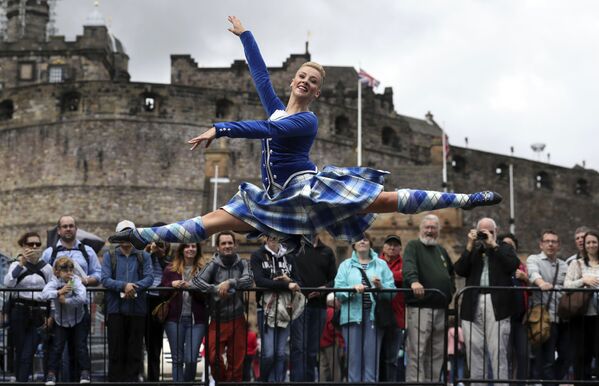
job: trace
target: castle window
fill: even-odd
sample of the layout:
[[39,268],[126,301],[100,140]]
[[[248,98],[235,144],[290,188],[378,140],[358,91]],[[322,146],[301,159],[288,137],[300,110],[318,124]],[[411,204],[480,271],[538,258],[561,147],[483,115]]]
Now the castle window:
[[578,195],[589,195],[589,189],[587,180],[581,178],[576,181],[575,193]]
[[156,94],[149,92],[147,92],[142,94],[141,99],[143,111],[148,112],[153,112],[157,110],[158,98]]
[[464,157],[458,156],[454,156],[453,158],[452,156],[451,166],[454,171],[458,173],[461,173],[465,171],[466,167],[466,160]]
[[503,179],[507,178],[508,172],[509,174],[509,169],[507,165],[503,163],[501,163],[495,167],[495,175],[496,175],[498,179]]
[[397,135],[394,129],[390,127],[386,126],[382,128],[382,132],[381,141],[383,145],[390,146],[395,148],[399,148],[399,140]]
[[65,80],[64,67],[62,66],[58,66],[54,65],[49,67],[48,74],[48,82],[51,83],[61,83]]
[[215,114],[216,118],[220,119],[224,119],[230,117],[232,113],[232,109],[234,104],[233,102],[225,98],[223,98],[216,101],[215,112]]
[[0,120],[8,120],[12,119],[14,111],[14,105],[12,101],[13,100],[5,100],[1,102],[0,103]]
[[35,64],[34,62],[21,62],[23,63],[19,63],[18,70],[18,78],[19,80],[28,81],[34,80],[34,76]]
[[61,102],[61,112],[71,112],[79,110],[79,106],[81,98],[80,94],[75,91],[71,91],[63,94]]
[[151,112],[155,110],[156,104],[155,98],[150,96],[148,96],[144,98],[144,110],[148,112]]
[[335,123],[334,134],[339,135],[349,135],[350,133],[350,124],[349,120],[346,116],[342,115],[341,116],[337,116],[335,119]]
[[546,172],[543,171],[539,172],[535,175],[535,188],[540,190],[541,189],[545,189],[550,190],[552,189],[552,185],[551,180],[549,176]]

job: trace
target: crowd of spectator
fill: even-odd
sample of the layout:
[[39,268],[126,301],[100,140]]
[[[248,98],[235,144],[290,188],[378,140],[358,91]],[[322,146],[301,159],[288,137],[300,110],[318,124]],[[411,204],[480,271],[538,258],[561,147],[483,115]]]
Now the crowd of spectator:
[[[63,216],[57,221],[58,242],[43,251],[40,234],[28,231],[17,240],[22,252],[10,265],[3,284],[13,290],[2,311],[7,317],[12,344],[13,374],[17,382],[26,382],[32,378],[34,354],[41,343],[45,354],[44,371],[47,386],[62,382],[90,383],[93,378],[89,343],[91,302],[100,303],[105,319],[108,350],[106,379],[110,382],[137,382],[144,373],[146,381],[157,382],[167,380],[161,376],[163,337],[167,336],[172,362],[172,381],[189,382],[198,379],[198,359],[204,349],[211,377],[216,381],[307,382],[440,382],[450,359],[450,380],[469,380],[481,385],[498,380],[596,380],[599,355],[599,312],[597,292],[589,296],[581,315],[565,318],[557,312],[564,289],[599,288],[599,233],[584,227],[575,230],[576,254],[566,259],[559,259],[560,238],[552,229],[541,232],[538,252],[522,261],[518,258],[518,239],[511,233],[500,234],[494,219],[482,218],[464,237],[465,248],[455,262],[439,242],[441,227],[438,217],[429,213],[421,220],[418,238],[403,245],[399,234],[387,235],[378,253],[368,233],[352,245],[352,255],[338,265],[334,252],[318,238],[292,250],[272,236],[247,259],[238,256],[236,234],[225,231],[216,235],[216,253],[208,257],[198,243],[172,245],[155,241],[142,251],[125,242],[105,247],[101,256],[77,239],[77,223],[73,216]],[[529,309],[545,304],[550,323],[547,336],[538,344],[531,344],[527,323]],[[465,287],[455,302],[455,275],[465,278]],[[116,232],[136,227],[130,220],[117,223]],[[256,304],[255,318],[250,315],[249,303]],[[92,287],[105,288],[91,297]]]

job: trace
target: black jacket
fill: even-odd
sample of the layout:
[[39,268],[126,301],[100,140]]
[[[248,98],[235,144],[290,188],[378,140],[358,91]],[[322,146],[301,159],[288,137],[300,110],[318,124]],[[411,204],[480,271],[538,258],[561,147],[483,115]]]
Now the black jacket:
[[[297,283],[298,279],[293,264],[294,255],[290,254],[285,254],[284,256],[276,257],[263,245],[257,250],[252,253],[250,258],[251,268],[256,286],[257,287],[276,290],[287,290],[289,283],[281,280],[274,280],[274,277],[279,276],[284,273]],[[259,305],[261,304],[261,292],[256,292],[256,300]]]
[[[466,278],[466,286],[479,286],[483,267],[483,253],[487,253],[489,268],[489,285],[509,287],[513,286],[512,277],[520,262],[513,248],[508,244],[500,242],[497,248],[493,249],[485,249],[481,243],[476,243],[470,252],[465,250],[459,259],[454,265],[455,272],[459,275]],[[496,291],[491,290],[491,295],[492,305],[496,320],[500,320],[511,316],[515,310],[512,299],[515,293],[511,291]],[[473,321],[475,316],[479,292],[478,290],[469,290],[464,293],[461,308],[461,319],[469,321]]]

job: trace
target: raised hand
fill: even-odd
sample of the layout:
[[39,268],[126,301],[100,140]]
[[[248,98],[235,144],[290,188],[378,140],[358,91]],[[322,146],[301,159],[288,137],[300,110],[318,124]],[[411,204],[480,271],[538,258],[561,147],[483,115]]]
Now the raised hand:
[[207,148],[211,143],[214,139],[216,135],[216,129],[213,127],[208,130],[199,136],[195,137],[188,141],[189,144],[193,144],[190,150],[192,151],[203,142],[207,142],[206,143],[205,147]]
[[235,16],[228,16],[228,21],[232,24],[232,28],[228,28],[229,31],[238,36],[245,32],[245,29],[242,24],[240,20]]

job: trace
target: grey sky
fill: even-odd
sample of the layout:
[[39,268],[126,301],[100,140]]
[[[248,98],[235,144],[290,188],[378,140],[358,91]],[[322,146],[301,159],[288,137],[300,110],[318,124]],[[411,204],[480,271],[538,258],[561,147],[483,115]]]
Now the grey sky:
[[[106,19],[112,33],[122,41],[130,57],[130,72],[134,81],[166,83],[170,82],[170,54],[191,54],[200,66],[227,66],[244,55],[236,38],[227,31],[226,15],[236,14],[256,36],[268,66],[279,66],[292,53],[302,53],[309,30],[311,58],[325,65],[360,66],[381,81],[380,92],[388,85],[394,88],[396,110],[402,114],[423,118],[428,110],[432,111],[437,122],[446,129],[451,144],[464,146],[464,137],[468,137],[471,148],[507,154],[511,145],[515,147],[515,156],[537,159],[529,145],[540,141],[547,145],[543,160],[551,153],[551,163],[571,167],[585,159],[588,168],[599,169],[599,153],[594,142],[597,119],[594,114],[599,97],[599,12],[598,1],[506,0],[491,1],[441,0],[315,0],[305,1],[269,0],[101,0],[99,9]],[[94,9],[92,0],[59,0],[57,11],[57,29],[70,40],[81,33],[85,18]]]

